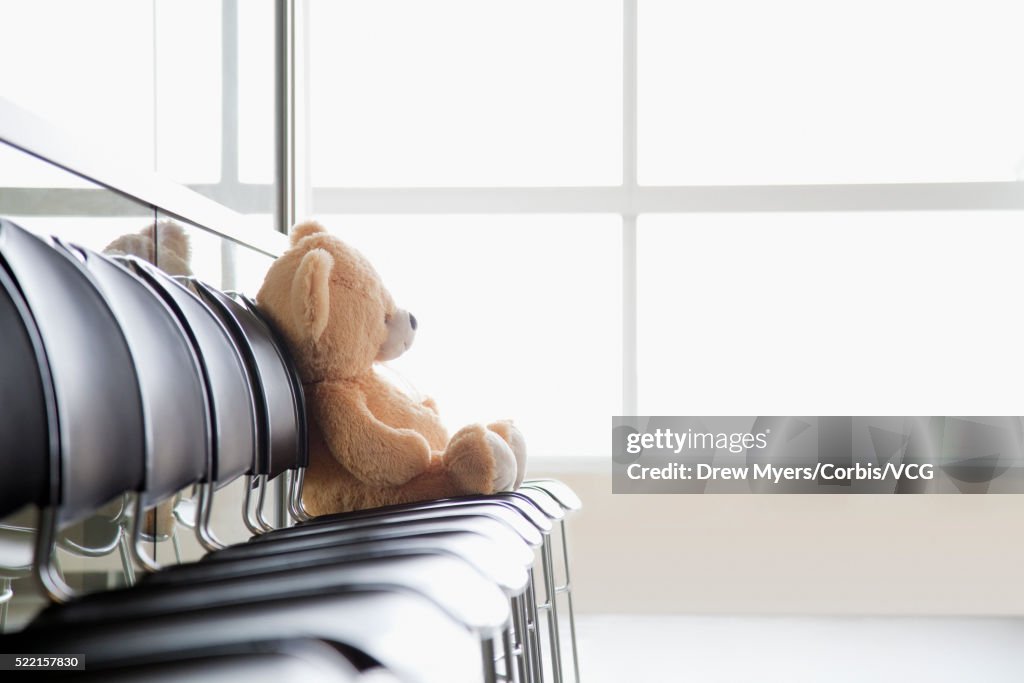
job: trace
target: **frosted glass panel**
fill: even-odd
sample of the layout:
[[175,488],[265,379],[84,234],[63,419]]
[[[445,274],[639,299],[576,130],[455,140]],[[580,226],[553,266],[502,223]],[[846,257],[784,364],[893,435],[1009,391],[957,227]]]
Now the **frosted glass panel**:
[[[188,248],[187,253],[179,248],[175,251],[167,247],[158,260],[158,265],[174,275],[191,275],[219,289],[238,291],[254,297],[273,258],[239,245],[183,220],[168,218],[161,213],[159,227],[165,231],[169,223],[174,224],[170,229],[183,236]],[[182,244],[179,237],[173,244]]]
[[[101,251],[121,236],[137,232],[154,224],[154,212],[152,208],[79,178],[68,172],[0,142],[0,217],[9,219],[27,230],[43,236],[56,236],[70,243]],[[72,184],[93,190],[89,196],[67,190]],[[26,189],[35,185],[45,185],[49,188]]]
[[311,146],[313,183],[318,186],[561,185],[612,184],[621,181],[621,3],[608,0],[530,0],[498,3],[469,0],[348,2],[313,0],[311,7]]
[[[94,184],[58,167],[52,165],[4,143],[0,143],[0,188],[77,188],[93,188]],[[7,211],[11,211],[11,203],[7,201]],[[11,196],[9,192],[5,194],[5,200]]]
[[620,410],[621,372],[619,219],[611,216],[568,217],[422,216],[397,217],[325,216],[324,223],[371,259],[398,304],[414,312],[420,325],[415,343],[407,353],[390,364],[399,384],[434,397],[451,431],[471,422],[513,417],[525,434],[531,456],[599,454],[607,453],[610,418]]
[[909,213],[786,215],[646,216],[639,221],[639,413],[658,415],[1020,415],[1024,409],[1024,329],[1019,318],[1024,281],[1019,259],[1024,247],[1024,213]]
[[756,184],[1015,180],[1024,161],[1024,96],[1020,30],[1024,17],[1024,4],[1002,0],[957,0],[939,3],[922,0],[867,0],[836,2],[805,0],[723,0],[715,1],[639,0],[639,180],[644,184]]

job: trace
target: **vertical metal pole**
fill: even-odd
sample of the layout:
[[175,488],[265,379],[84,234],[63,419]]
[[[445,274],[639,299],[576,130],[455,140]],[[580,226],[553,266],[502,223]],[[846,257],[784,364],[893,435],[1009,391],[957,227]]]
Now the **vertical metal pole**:
[[287,234],[295,219],[295,117],[295,92],[294,87],[295,65],[295,0],[276,0],[275,5],[275,153],[276,171],[275,196],[275,224],[278,231]]
[[[295,118],[295,0],[275,0],[275,176],[275,228],[286,235],[295,220],[296,173]],[[277,477],[276,488],[275,522],[278,527],[286,526],[288,520],[287,507],[288,490],[287,475]]]
[[623,124],[622,135],[623,175],[622,182],[627,205],[623,207],[622,226],[622,408],[624,415],[635,415],[638,408],[637,323],[637,220],[634,203],[637,185],[637,0],[625,0],[623,4]]
[[312,184],[310,162],[310,89],[309,85],[310,45],[310,3],[306,0],[294,0],[295,4],[293,27],[292,33],[294,44],[292,100],[293,126],[293,178],[294,192],[292,198],[292,203],[295,220],[300,220],[312,212]]
[[[221,199],[231,201],[239,186],[239,53],[238,0],[222,0],[221,53],[221,152],[219,184],[228,191]],[[221,289],[233,289],[237,288],[236,263],[236,247],[232,241],[221,239]]]
[[233,188],[239,183],[239,131],[238,127],[239,107],[239,35],[238,0],[222,0],[221,61],[222,76],[221,89],[222,93],[220,184]]

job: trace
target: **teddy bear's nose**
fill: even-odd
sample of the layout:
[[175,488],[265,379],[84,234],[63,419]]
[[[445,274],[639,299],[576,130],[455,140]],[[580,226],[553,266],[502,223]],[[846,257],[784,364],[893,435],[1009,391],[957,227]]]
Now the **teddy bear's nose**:
[[409,316],[410,325],[412,329],[412,330],[416,330],[418,325],[417,321],[414,315],[410,313]]

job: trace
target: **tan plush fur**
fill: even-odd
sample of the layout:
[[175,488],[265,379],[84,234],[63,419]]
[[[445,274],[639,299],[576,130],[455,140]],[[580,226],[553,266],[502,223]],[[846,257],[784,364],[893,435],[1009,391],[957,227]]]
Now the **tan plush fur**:
[[492,492],[517,485],[525,468],[525,444],[520,433],[510,422],[466,426],[449,439],[432,400],[418,402],[373,372],[373,365],[389,336],[388,320],[401,313],[370,264],[362,256],[313,222],[298,225],[291,234],[292,246],[270,268],[257,298],[259,305],[286,338],[302,377],[306,396],[310,438],[310,460],[303,503],[314,515],[457,495]]

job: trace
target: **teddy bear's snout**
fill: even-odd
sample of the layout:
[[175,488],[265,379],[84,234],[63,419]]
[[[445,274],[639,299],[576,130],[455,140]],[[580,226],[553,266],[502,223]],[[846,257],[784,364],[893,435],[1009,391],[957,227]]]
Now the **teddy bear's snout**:
[[387,337],[379,350],[376,360],[385,361],[397,358],[410,347],[414,339],[418,323],[415,317],[407,311],[398,309],[386,319]]

